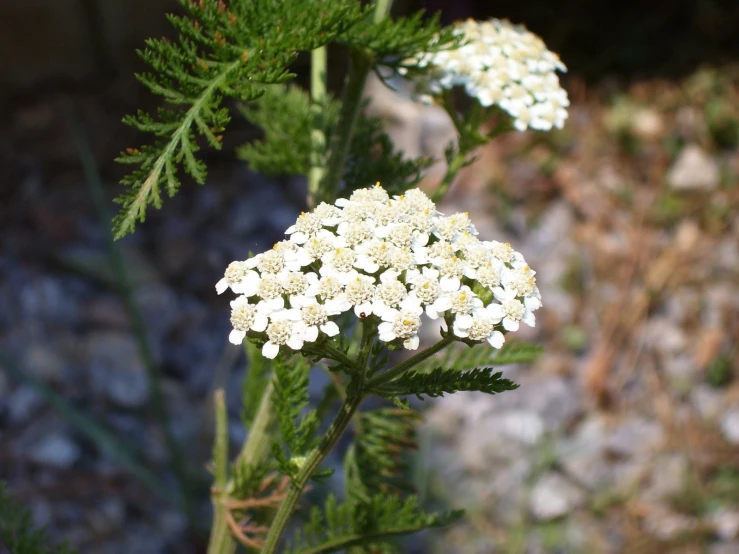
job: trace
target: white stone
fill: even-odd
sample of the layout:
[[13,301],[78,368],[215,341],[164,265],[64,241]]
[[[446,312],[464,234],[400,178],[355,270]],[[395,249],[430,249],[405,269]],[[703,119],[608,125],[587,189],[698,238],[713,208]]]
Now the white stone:
[[716,533],[722,540],[727,541],[735,539],[739,536],[739,513],[723,509],[711,514],[709,519],[714,528]]
[[529,504],[531,513],[536,520],[545,521],[555,519],[567,515],[584,502],[584,495],[582,491],[569,481],[557,473],[551,473],[539,481],[532,491]]
[[726,439],[730,442],[735,444],[739,444],[739,408],[728,411],[721,420],[721,429]]
[[708,190],[715,189],[719,184],[719,168],[717,162],[697,145],[691,144],[684,148],[667,174],[667,181],[670,187],[675,190]]
[[63,434],[59,433],[54,433],[44,437],[32,447],[29,453],[29,458],[36,463],[61,468],[70,468],[80,456],[80,449],[70,438]]

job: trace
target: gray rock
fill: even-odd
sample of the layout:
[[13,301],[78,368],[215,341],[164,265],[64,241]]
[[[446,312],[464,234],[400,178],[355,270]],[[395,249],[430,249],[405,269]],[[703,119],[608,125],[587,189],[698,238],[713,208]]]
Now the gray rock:
[[687,340],[684,331],[675,322],[663,317],[656,317],[649,320],[644,331],[644,337],[648,345],[663,353],[673,354],[684,350]]
[[89,510],[87,514],[88,523],[96,534],[104,535],[119,528],[124,524],[126,515],[126,510],[124,502],[117,497],[109,497],[99,504],[93,510]]
[[709,520],[719,538],[724,541],[728,541],[739,538],[739,512],[722,509],[710,515]]
[[646,507],[646,516],[644,520],[644,528],[658,539],[665,541],[673,540],[685,532],[695,529],[697,525],[697,521],[693,518],[680,514],[672,512],[661,505],[653,505]]
[[684,489],[689,467],[689,463],[686,457],[681,454],[669,454],[656,457],[652,462],[652,471],[651,484],[641,497],[646,501],[667,501],[671,497],[678,494]]
[[716,160],[695,144],[689,144],[684,148],[667,174],[667,182],[672,189],[681,191],[702,190],[713,190],[719,185],[719,168]]
[[631,416],[623,421],[613,432],[606,442],[607,449],[612,453],[624,456],[630,456],[646,454],[655,449],[661,444],[664,439],[664,431],[658,422],[638,416]]
[[8,403],[8,412],[10,420],[13,424],[19,424],[28,420],[32,415],[36,413],[43,404],[43,400],[35,390],[25,385],[20,385],[9,398]]
[[529,507],[532,516],[539,521],[547,521],[567,515],[584,502],[585,496],[579,488],[564,477],[557,473],[552,472],[542,478],[535,486],[531,492]]
[[509,404],[522,409],[536,412],[543,419],[546,431],[558,432],[570,424],[583,411],[582,397],[572,380],[557,376],[530,375],[518,380],[522,387],[518,390],[499,397],[494,397],[493,401],[498,408],[502,409]]
[[135,300],[146,323],[147,332],[154,337],[159,341],[168,333],[178,317],[178,298],[171,288],[159,283],[154,283],[141,286],[135,291]]
[[572,479],[592,490],[597,490],[609,487],[612,481],[612,473],[604,458],[604,452],[606,441],[606,430],[603,421],[598,418],[590,418],[582,423],[573,437],[560,441],[556,447],[558,459],[563,468]]
[[79,458],[81,453],[79,447],[67,435],[60,432],[55,432],[42,437],[39,441],[32,445],[28,454],[29,458],[36,463],[63,469],[71,467]]
[[726,439],[733,444],[739,444],[739,408],[735,408],[725,413],[721,421],[721,429]]
[[158,516],[158,528],[164,536],[171,540],[172,539],[176,539],[187,531],[188,524],[187,519],[183,514],[169,510],[165,510]]
[[56,351],[49,342],[34,342],[25,346],[23,360],[23,368],[33,376],[47,383],[59,382],[63,379],[64,363],[60,353]]
[[702,419],[709,421],[715,421],[723,414],[725,401],[724,394],[719,390],[706,384],[698,384],[690,391],[690,401],[693,406]]
[[148,400],[150,392],[145,368],[141,359],[136,342],[131,336],[118,332],[95,332],[87,337],[87,352],[89,359],[89,367],[94,387],[103,392],[110,400],[123,407],[130,408],[142,407]]
[[739,551],[739,542],[733,542],[729,543],[720,543],[709,546],[709,554],[737,554]]
[[494,416],[495,424],[505,436],[517,441],[526,446],[533,446],[540,440],[544,433],[545,429],[545,425],[544,421],[536,412],[525,410],[513,410]]

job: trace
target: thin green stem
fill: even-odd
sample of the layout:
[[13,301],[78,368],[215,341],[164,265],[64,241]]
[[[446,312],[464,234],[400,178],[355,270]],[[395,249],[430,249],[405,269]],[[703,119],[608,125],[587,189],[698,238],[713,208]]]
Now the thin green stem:
[[[340,112],[337,126],[333,133],[331,138],[326,172],[319,188],[320,196],[318,200],[332,201],[336,199],[350,147],[353,134],[362,104],[362,96],[366,81],[374,61],[367,52],[351,52],[351,64],[342,95]],[[391,9],[393,0],[377,0],[373,16],[374,23],[379,23],[387,16]]]
[[151,406],[163,433],[171,467],[180,487],[183,498],[186,515],[190,523],[194,523],[194,516],[191,486],[181,446],[172,432],[168,408],[161,384],[161,372],[155,361],[149,344],[145,321],[136,302],[134,294],[135,290],[129,276],[126,264],[110,230],[111,218],[100,175],[86,134],[69,107],[66,114],[82,165],[88,190],[101,226],[105,233],[110,265],[116,278],[117,288],[132,326],[133,334],[146,371],[148,385],[151,392]]
[[358,119],[362,103],[362,95],[372,62],[364,53],[354,52],[351,55],[351,64],[342,96],[341,108],[337,125],[332,134],[326,173],[321,185],[321,200],[334,200],[338,195],[339,187],[348,155],[355,126]]
[[326,94],[326,82],[327,52],[326,47],[322,46],[311,52],[311,101],[313,113],[313,127],[311,131],[311,144],[312,148],[311,159],[311,166],[308,177],[308,207],[315,207],[320,191],[320,184],[324,174],[323,159],[322,154],[325,149],[326,138],[320,117]]
[[230,535],[227,522],[228,510],[228,496],[226,492],[226,487],[228,479],[228,419],[225,400],[225,395],[223,389],[218,389],[214,395],[214,405],[216,429],[213,454],[215,479],[212,499],[215,515],[207,552],[231,553],[235,551],[236,545]]
[[375,6],[375,10],[373,16],[373,22],[377,23],[381,22],[388,14],[392,6],[392,0],[377,0]]
[[336,444],[348,425],[362,400],[362,396],[351,396],[345,400],[331,425],[319,444],[310,454],[291,483],[290,488],[284,500],[278,509],[267,536],[261,554],[274,554],[285,531],[305,487],[310,478]]
[[458,151],[448,164],[447,170],[441,182],[432,196],[432,202],[436,203],[443,199],[451,186],[460,170],[467,165],[467,153],[465,152]]
[[[272,399],[274,388],[272,379],[270,379],[262,395],[259,406],[245,442],[234,464],[247,463],[256,464],[260,462],[268,455],[271,442],[269,430],[275,417],[272,407]],[[232,479],[220,488],[216,478],[216,485],[213,491],[214,514],[211,535],[207,554],[233,554],[236,550],[236,543],[228,528],[227,518],[228,512],[227,503],[234,486]]]
[[307,345],[303,347],[303,351],[310,354],[321,355],[338,362],[344,365],[347,370],[357,370],[362,367],[362,366],[348,356],[341,350],[335,347],[330,342],[325,342],[315,349]]
[[[436,203],[443,199],[454,181],[459,171],[467,165],[467,157],[469,150],[463,146],[463,138],[465,131],[463,122],[458,116],[453,106],[453,100],[450,91],[446,91],[442,99],[442,105],[452,121],[457,132],[458,138],[457,151],[452,159],[448,161],[447,170],[441,182],[432,196],[432,201]],[[453,148],[452,144],[449,148]]]
[[[272,408],[274,389],[274,383],[271,378],[265,389],[261,399],[260,404],[244,445],[236,460],[235,464],[244,463],[257,463],[264,459],[270,450],[271,441],[270,428],[275,419],[275,414]],[[229,489],[233,486],[231,483]]]
[[390,381],[421,362],[429,358],[437,353],[456,340],[450,332],[436,344],[418,353],[402,362],[385,372],[367,381],[364,386],[364,390],[368,391],[378,386]]

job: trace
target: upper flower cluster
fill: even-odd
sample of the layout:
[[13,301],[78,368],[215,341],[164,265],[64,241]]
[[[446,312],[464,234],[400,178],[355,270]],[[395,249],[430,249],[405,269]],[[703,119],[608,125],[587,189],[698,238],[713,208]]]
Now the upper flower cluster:
[[421,190],[409,190],[405,195],[392,197],[379,185],[354,192],[349,199],[338,199],[334,205],[323,203],[311,212],[304,213],[285,231],[289,238],[276,244],[273,249],[246,260],[232,262],[215,288],[219,294],[229,288],[241,296],[232,302],[230,341],[239,345],[249,331],[264,332],[267,339],[262,351],[267,358],[274,358],[283,345],[295,350],[317,340],[321,334],[331,337],[341,332],[334,317],[351,310],[360,318],[374,317],[380,341],[402,344],[407,349],[417,349],[423,314],[432,319],[443,318],[457,338],[489,343],[498,349],[503,345],[505,332],[518,330],[520,322],[533,326],[535,322],[534,311],[542,305],[533,272],[521,255],[506,244],[495,241],[481,241],[466,212],[445,216],[437,211],[433,202]]
[[463,46],[457,49],[421,54],[407,61],[408,65],[425,68],[430,72],[418,83],[425,99],[456,86],[463,86],[468,94],[476,99],[485,107],[496,105],[512,116],[516,130],[524,130],[530,128],[547,131],[553,127],[561,128],[567,116],[566,106],[570,106],[566,91],[561,88],[556,71],[567,71],[565,66],[556,54],[548,50],[541,39],[521,26],[514,25],[507,21],[493,19],[482,23],[471,19],[456,25],[455,33],[464,37]]

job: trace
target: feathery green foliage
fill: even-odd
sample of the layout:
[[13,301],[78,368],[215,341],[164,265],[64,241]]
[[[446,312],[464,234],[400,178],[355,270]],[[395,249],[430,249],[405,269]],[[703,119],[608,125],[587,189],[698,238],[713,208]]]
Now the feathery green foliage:
[[180,187],[179,175],[181,168],[198,183],[203,183],[206,177],[205,162],[196,158],[200,138],[216,149],[221,148],[222,133],[231,118],[223,104],[227,97],[246,103],[262,95],[267,85],[283,83],[294,77],[289,68],[298,52],[311,50],[334,41],[367,16],[367,10],[358,2],[339,0],[237,0],[227,3],[222,0],[181,0],[186,16],[169,15],[169,20],[179,35],[176,41],[151,38],[140,55],[153,71],[137,75],[139,80],[155,94],[163,97],[168,107],[159,109],[153,116],[142,111],[125,118],[124,122],[157,138],[154,143],[123,152],[118,161],[138,167],[121,181],[128,189],[117,201],[122,209],[114,221],[115,237],[119,238],[133,231],[137,221],[144,221],[147,206],[162,207],[161,186],[172,197]]
[[324,510],[315,507],[311,510],[309,522],[296,533],[292,544],[285,549],[285,554],[317,554],[335,552],[352,547],[362,546],[364,552],[374,552],[376,547],[383,552],[388,552],[390,545],[384,542],[389,538],[410,534],[426,528],[444,526],[458,519],[463,512],[457,511],[446,514],[427,514],[420,510],[416,497],[410,497],[404,500],[392,495],[377,494],[365,502],[349,501],[340,505],[333,495],[328,498]]
[[360,116],[345,167],[344,178],[346,189],[345,195],[349,195],[352,191],[378,182],[383,183],[384,188],[392,194],[401,194],[421,181],[423,171],[433,165],[433,159],[429,158],[405,159],[402,153],[395,150],[390,138],[384,130],[384,122],[378,117]]
[[346,490],[350,498],[365,501],[375,494],[409,492],[412,488],[408,481],[409,470],[408,453],[417,448],[415,428],[422,419],[419,413],[414,410],[393,408],[382,408],[377,410],[364,412],[358,415],[357,437],[347,453],[345,460]]
[[232,464],[231,471],[232,471],[233,487],[232,497],[236,499],[245,499],[253,496],[255,491],[259,488],[263,481],[268,475],[272,468],[272,464],[268,463],[254,463],[248,460],[245,460],[240,463]]
[[[316,110],[312,110],[310,98],[303,89],[290,85],[275,85],[266,88],[263,96],[251,103],[241,107],[242,115],[264,133],[264,137],[241,146],[237,150],[238,157],[249,163],[252,170],[268,174],[279,175],[307,174],[311,166],[313,146],[311,139],[311,131],[314,127],[314,118],[319,117],[317,127],[327,134],[335,122],[338,114],[338,103],[327,96],[324,103]],[[326,150],[316,153],[323,159]]]
[[451,28],[441,28],[439,13],[426,19],[424,11],[419,11],[410,16],[393,19],[384,19],[379,22],[353,27],[337,40],[351,49],[370,52],[385,65],[392,67],[403,65],[406,59],[421,52],[433,52],[457,47],[461,43],[461,39],[455,37]]
[[[339,103],[328,96],[318,110],[312,110],[309,97],[302,89],[294,86],[275,85],[267,88],[263,96],[241,108],[242,114],[265,134],[262,138],[240,146],[237,151],[239,157],[249,163],[251,169],[267,174],[282,175],[307,174],[310,168],[314,146],[309,138],[315,122],[314,118],[320,118],[316,125],[329,137],[338,117]],[[422,174],[434,161],[428,157],[408,161],[394,147],[390,138],[383,129],[383,121],[378,117],[360,115],[352,140],[344,174],[346,194],[356,189],[378,182],[385,183],[386,190],[399,195],[420,181]],[[327,154],[326,150],[317,153],[322,160]]]
[[279,425],[283,445],[275,443],[272,448],[282,473],[292,476],[297,468],[291,459],[305,455],[316,443],[315,431],[319,423],[315,409],[301,416],[302,411],[309,405],[309,392],[308,392],[310,365],[300,356],[289,357],[281,356],[274,361],[274,405]]
[[431,358],[417,365],[413,371],[420,373],[428,373],[439,367],[454,367],[458,372],[478,367],[491,366],[501,366],[522,363],[531,363],[537,360],[543,350],[541,346],[530,343],[514,341],[508,341],[500,350],[481,347],[469,347],[461,344],[449,346],[442,357]]
[[50,540],[47,533],[44,529],[37,529],[33,527],[31,515],[28,509],[12,499],[5,489],[4,483],[0,482],[0,552],[7,552],[11,554],[73,554],[72,550],[67,546],[63,544],[56,547],[50,546]]
[[478,391],[493,394],[516,389],[519,385],[510,380],[503,378],[501,372],[493,373],[493,368],[478,368],[468,371],[461,371],[457,369],[446,369],[439,367],[427,373],[412,371],[404,374],[396,380],[378,387],[375,392],[386,397],[395,397],[409,395],[414,395],[421,399],[425,396],[436,397],[461,391]]

